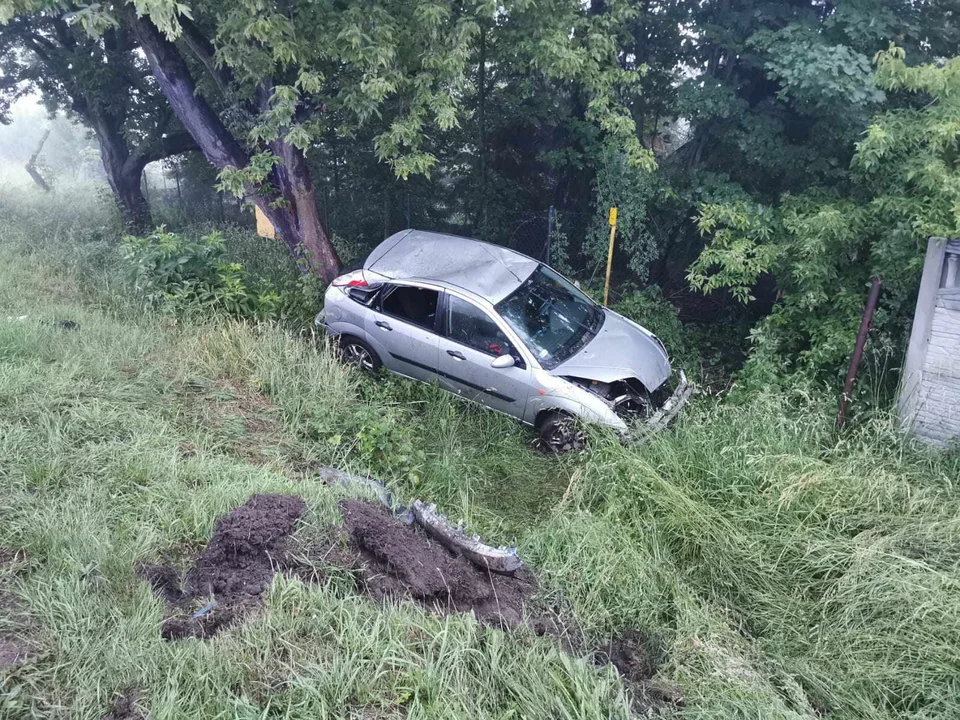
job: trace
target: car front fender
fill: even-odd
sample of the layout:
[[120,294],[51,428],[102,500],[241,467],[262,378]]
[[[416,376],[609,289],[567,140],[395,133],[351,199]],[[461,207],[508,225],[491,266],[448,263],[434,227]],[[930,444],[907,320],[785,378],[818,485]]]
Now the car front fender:
[[549,393],[531,398],[528,402],[525,420],[534,425],[538,416],[545,411],[562,411],[587,422],[601,424],[623,432],[627,431],[627,426],[601,398],[595,396],[577,397],[567,393]]

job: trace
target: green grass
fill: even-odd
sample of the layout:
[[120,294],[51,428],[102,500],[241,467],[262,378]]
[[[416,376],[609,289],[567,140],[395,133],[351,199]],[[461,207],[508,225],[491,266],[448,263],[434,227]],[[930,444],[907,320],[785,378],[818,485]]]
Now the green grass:
[[[158,635],[163,606],[134,575],[136,562],[185,559],[205,544],[215,519],[257,491],[293,492],[311,507],[301,532],[308,534],[335,520],[338,495],[313,479],[316,466],[332,464],[381,477],[406,499],[423,496],[498,542],[516,542],[541,579],[544,593],[592,642],[634,626],[659,639],[665,652],[659,679],[680,686],[689,718],[813,718],[826,707],[834,718],[956,718],[960,711],[960,457],[915,449],[897,434],[891,419],[878,416],[837,437],[831,425],[832,403],[815,394],[760,395],[737,407],[702,399],[674,429],[646,445],[626,448],[607,437],[594,437],[589,453],[549,459],[529,449],[529,433],[505,418],[470,407],[436,390],[397,380],[370,382],[340,367],[322,345],[276,327],[212,319],[186,321],[138,310],[114,275],[115,228],[67,205],[44,213],[19,203],[0,239],[0,546],[25,553],[0,571],[0,592],[15,596],[17,609],[0,615],[0,632],[23,628],[39,652],[30,662],[0,672],[0,717],[100,718],[119,693],[135,689],[150,718],[479,717],[628,717],[630,701],[616,676],[525,630],[509,635],[478,627],[470,617],[436,618],[406,602],[383,607],[364,599],[343,579],[316,586],[277,576],[261,614],[210,641],[163,642]],[[61,329],[63,318],[80,323],[77,333]]]

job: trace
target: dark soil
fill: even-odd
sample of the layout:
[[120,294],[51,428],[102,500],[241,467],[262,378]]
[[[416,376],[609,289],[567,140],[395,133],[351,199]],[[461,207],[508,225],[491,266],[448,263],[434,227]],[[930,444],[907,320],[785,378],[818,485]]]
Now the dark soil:
[[346,524],[343,531],[330,533],[330,546],[310,552],[319,554],[326,563],[338,565],[354,573],[361,589],[374,599],[408,597],[437,612],[473,612],[480,622],[497,627],[513,628],[531,614],[531,598],[537,587],[533,575],[524,569],[510,576],[493,573],[452,552],[417,528],[403,523],[381,506],[358,500],[344,500],[339,504]]
[[624,678],[637,682],[647,680],[653,677],[658,667],[661,653],[654,640],[635,629],[631,629],[618,636],[611,638],[605,645],[598,649],[597,656],[601,662],[612,664]]
[[[436,613],[472,612],[482,624],[507,630],[526,622],[539,634],[555,635],[568,651],[579,655],[588,652],[577,629],[556,621],[556,611],[542,606],[534,597],[538,586],[532,573],[524,568],[511,575],[496,574],[476,565],[432,539],[417,526],[404,524],[381,505],[354,499],[339,502],[345,526],[328,528],[322,540],[301,552],[307,561],[295,560],[288,551],[288,539],[306,507],[301,497],[282,495],[259,495],[217,520],[212,538],[182,581],[174,569],[165,565],[141,565],[138,572],[175,611],[160,628],[163,638],[208,637],[235,622],[260,604],[276,570],[292,572],[308,583],[322,578],[318,567],[338,567],[355,576],[358,588],[373,599],[410,598]],[[664,654],[661,643],[654,637],[632,628],[593,650],[594,662],[614,665],[633,694],[638,713],[663,703],[682,707],[685,700],[677,687],[655,677]],[[139,718],[138,714],[119,715],[118,704],[107,718]],[[191,614],[204,605],[197,618]]]
[[103,716],[102,720],[144,720],[144,715],[136,709],[137,696],[136,692],[127,692],[119,696],[114,703],[109,713]]
[[652,706],[667,704],[681,707],[685,704],[683,694],[674,684],[654,678],[664,658],[664,650],[658,637],[631,628],[609,640],[595,651],[594,657],[597,664],[610,664],[614,666],[633,695],[636,710],[641,711]]
[[155,593],[171,604],[178,604],[184,600],[185,594],[181,587],[181,578],[174,568],[164,565],[158,565],[142,564],[137,568],[140,578],[150,583]]
[[[160,633],[167,639],[211,636],[259,604],[272,579],[274,572],[287,564],[287,540],[307,505],[297,496],[269,494],[253,496],[243,505],[218,519],[211,539],[181,583],[178,573],[167,565],[140,565],[139,574],[179,613],[164,622]],[[215,606],[194,620],[188,611],[199,608],[200,600],[213,597]]]
[[16,665],[35,654],[33,647],[16,637],[0,631],[0,670]]

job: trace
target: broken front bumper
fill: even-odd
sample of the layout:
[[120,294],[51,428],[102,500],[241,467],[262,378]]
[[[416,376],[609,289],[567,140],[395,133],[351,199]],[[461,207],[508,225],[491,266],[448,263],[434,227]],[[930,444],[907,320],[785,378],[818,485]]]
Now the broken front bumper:
[[672,422],[687,403],[694,392],[694,386],[689,383],[684,372],[678,370],[679,382],[673,393],[655,413],[645,421],[633,428],[635,432],[631,433],[632,439],[640,439],[650,434],[664,429]]

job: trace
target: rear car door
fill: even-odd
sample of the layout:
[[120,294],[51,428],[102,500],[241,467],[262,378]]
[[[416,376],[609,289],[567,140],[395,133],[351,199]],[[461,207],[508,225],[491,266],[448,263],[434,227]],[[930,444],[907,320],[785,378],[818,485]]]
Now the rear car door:
[[[451,293],[444,293],[441,312],[439,366],[440,382],[444,387],[464,397],[521,419],[531,390],[531,372],[520,353],[491,314],[476,304]],[[491,366],[492,361],[501,355],[512,355],[515,363],[512,367],[496,368]]]
[[388,352],[380,359],[389,370],[409,377],[431,383],[436,379],[438,370],[438,346],[439,338],[436,327],[438,320],[439,291],[425,287],[403,284],[387,284],[380,293],[379,299],[365,319],[365,331],[379,342]]

